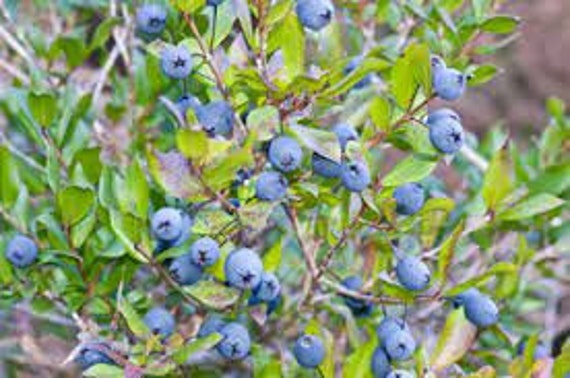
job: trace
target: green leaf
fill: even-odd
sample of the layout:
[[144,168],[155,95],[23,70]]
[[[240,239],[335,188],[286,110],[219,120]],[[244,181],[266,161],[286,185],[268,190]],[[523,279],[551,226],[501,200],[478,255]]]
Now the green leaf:
[[430,52],[427,45],[419,44],[412,44],[406,49],[404,53],[396,62],[392,70],[391,77],[391,90],[398,104],[405,109],[409,108],[415,96],[418,87],[422,87],[426,96],[431,95],[431,73]]
[[436,372],[440,372],[461,359],[469,350],[475,341],[477,333],[477,328],[468,321],[465,317],[463,308],[459,308],[451,312],[447,319],[443,329],[440,334],[437,344],[431,355],[430,362],[431,368]]
[[273,4],[272,4],[267,15],[265,20],[266,24],[270,26],[282,20],[293,8],[294,0],[280,0]]
[[570,188],[570,163],[563,163],[561,164],[547,167],[544,171],[539,174],[535,179],[528,184],[528,188],[531,193],[548,193],[554,195],[559,195]]
[[14,203],[18,197],[19,190],[19,177],[16,164],[9,151],[6,147],[0,145],[0,201],[6,209],[10,208]]
[[[110,214],[111,228],[115,234],[124,246],[129,254],[137,261],[146,263],[148,260],[146,256],[150,256],[148,234],[146,223],[130,214],[122,214],[121,212],[111,209]],[[146,252],[142,253],[139,248]]]
[[472,72],[468,82],[469,86],[478,86],[488,82],[495,77],[498,71],[497,65],[489,64],[484,64],[479,66]]
[[368,342],[367,342],[354,351],[352,354],[347,357],[343,366],[342,375],[343,377],[360,378],[371,378],[373,377],[370,365],[374,351],[378,342],[375,337],[371,337]]
[[55,118],[58,113],[57,100],[56,95],[49,93],[37,93],[30,92],[28,96],[28,106],[33,117],[38,123],[40,125],[45,128],[51,125]]
[[[6,260],[5,253],[0,253],[0,284],[8,286],[12,283],[13,277],[12,265]],[[3,252],[5,249],[5,245],[4,245],[6,241],[0,238],[0,247]]]
[[240,292],[237,290],[214,281],[206,281],[202,280],[191,286],[182,288],[190,295],[201,303],[210,308],[220,310],[226,309],[236,303],[240,296]]
[[339,163],[341,162],[341,152],[338,140],[335,134],[329,131],[326,131],[294,124],[295,125],[291,125],[291,129],[306,147],[322,156]]
[[274,272],[278,269],[281,262],[282,254],[282,239],[281,237],[276,241],[275,241],[269,249],[263,256],[263,260],[264,270],[270,273]]
[[553,368],[552,370],[553,378],[565,378],[569,372],[570,360],[570,342],[567,340],[562,348],[561,354],[555,359]]
[[89,214],[71,228],[71,239],[74,246],[80,248],[83,244],[91,234],[94,228],[97,219],[93,210]]
[[69,226],[73,225],[85,217],[93,205],[95,200],[95,195],[93,191],[75,186],[71,186],[65,188],[57,194],[58,209],[63,223]]
[[483,31],[495,34],[509,34],[516,30],[521,20],[517,17],[508,15],[499,15],[487,19],[482,23],[480,27]]
[[498,215],[498,219],[506,221],[513,221],[525,219],[544,213],[557,208],[565,204],[565,201],[559,198],[546,193],[540,193],[524,199],[512,207],[505,210]]
[[273,106],[262,106],[264,107],[257,108],[251,111],[248,115],[246,123],[249,130],[256,133],[257,140],[262,141],[270,140],[275,134],[278,129],[280,123],[279,116],[279,112],[277,108]]
[[113,365],[105,364],[96,364],[84,372],[83,371],[83,376],[87,377],[102,378],[100,377],[111,378],[121,378],[125,377],[125,372],[121,367]]
[[370,117],[376,128],[380,130],[385,132],[389,131],[390,127],[391,113],[391,107],[389,101],[382,97],[375,97],[370,103],[369,107],[369,111]]
[[65,36],[59,36],[50,47],[48,55],[51,61],[52,60],[59,56],[62,51],[66,55],[67,65],[68,69],[73,69],[83,64],[88,52],[86,48],[85,43],[82,38]]
[[103,47],[111,35],[112,31],[114,27],[121,24],[122,22],[121,18],[117,17],[107,17],[104,21],[99,24],[91,41],[89,46],[89,50],[92,51],[100,47]]
[[151,333],[149,329],[137,312],[131,305],[126,298],[123,297],[121,292],[117,300],[118,310],[122,315],[125,320],[130,331],[138,337],[143,339],[149,336]]
[[189,13],[191,14],[200,9],[206,4],[206,0],[169,0],[170,4],[176,9],[182,12]]
[[449,237],[445,241],[442,245],[439,253],[437,278],[441,283],[441,285],[443,288],[448,278],[447,273],[452,260],[459,240],[465,229],[466,222],[463,219],[456,227]]
[[128,195],[128,206],[122,211],[127,211],[143,220],[147,218],[149,203],[149,188],[145,173],[142,168],[138,160],[134,159],[128,167],[127,169],[125,182],[126,186],[125,188]]
[[391,187],[395,187],[405,183],[420,181],[430,175],[432,171],[436,168],[438,161],[430,157],[426,157],[421,155],[412,155],[401,161],[391,170],[383,180],[384,186]]
[[[236,19],[236,13],[234,10],[234,6],[232,1],[223,1],[217,8],[217,13],[215,33],[215,38],[213,44],[214,48],[218,47],[228,36],[231,32]],[[208,29],[203,36],[206,40],[211,41],[212,35],[214,31],[213,27],[214,23],[210,22],[208,25]],[[214,11],[214,7],[206,7],[204,14],[213,20]]]
[[441,229],[446,221],[449,215],[455,206],[454,201],[448,198],[430,198],[425,203],[419,214],[421,217],[421,232],[420,236],[423,247],[427,249],[431,248],[434,244]]
[[217,345],[224,337],[219,333],[216,332],[211,334],[206,337],[200,338],[192,342],[186,344],[177,350],[174,354],[173,359],[176,363],[180,365],[184,364],[187,360],[195,354],[199,352],[205,351],[210,349]]
[[276,207],[276,203],[268,202],[251,202],[241,206],[238,210],[239,216],[243,226],[252,228],[252,230],[258,230],[262,229],[267,226],[267,221],[272,211]]
[[231,153],[220,161],[207,167],[203,172],[203,179],[206,183],[208,187],[215,191],[221,190],[227,187],[230,183],[234,181],[238,171],[242,168],[253,165],[253,155],[250,150],[244,148],[244,149],[237,151]]
[[511,176],[510,162],[509,160],[507,146],[505,145],[496,152],[489,166],[485,175],[482,192],[487,208],[492,211],[495,211],[502,200],[510,194],[513,187]]
[[359,82],[371,73],[383,70],[389,67],[391,65],[386,61],[381,59],[371,58],[367,58],[355,69],[349,74],[345,76],[337,83],[333,85],[320,94],[320,96],[325,98],[338,96],[347,92],[355,86]]
[[517,266],[511,263],[503,262],[499,262],[488,269],[482,274],[473,278],[469,279],[447,291],[444,296],[449,297],[453,297],[457,295],[470,288],[481,285],[491,278],[498,275],[512,273],[518,270]]
[[150,171],[154,178],[162,187],[167,193],[173,196],[185,199],[199,199],[204,198],[203,189],[198,179],[192,176],[189,162],[182,154],[172,151],[167,153],[153,152],[148,152],[147,157]]
[[289,83],[296,77],[302,74],[304,70],[305,44],[305,38],[303,29],[295,12],[288,12],[281,22],[278,23],[269,33],[268,43],[269,51],[274,51],[280,48],[283,54],[284,65],[287,71],[287,75]]

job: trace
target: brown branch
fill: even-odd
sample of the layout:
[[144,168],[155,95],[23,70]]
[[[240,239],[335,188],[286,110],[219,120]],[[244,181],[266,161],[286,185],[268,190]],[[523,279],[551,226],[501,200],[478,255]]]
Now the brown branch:
[[301,231],[297,215],[296,210],[284,204],[283,206],[286,214],[290,221],[296,238],[299,245],[303,254],[311,278],[315,278],[318,274],[318,270],[316,264],[314,255],[308,249],[301,235]]

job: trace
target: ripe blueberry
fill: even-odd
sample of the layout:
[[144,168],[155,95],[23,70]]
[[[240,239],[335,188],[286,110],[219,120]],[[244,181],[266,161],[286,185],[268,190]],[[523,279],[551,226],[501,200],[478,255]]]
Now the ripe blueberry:
[[207,0],[207,5],[210,6],[218,6],[222,4],[225,0]]
[[436,149],[446,154],[452,154],[458,151],[463,146],[465,137],[462,125],[456,118],[447,116],[449,117],[439,117],[428,124],[429,128],[429,137],[432,144]]
[[223,318],[217,315],[211,315],[203,322],[198,332],[197,336],[200,338],[206,337],[216,332],[220,332],[222,328],[227,324],[223,319]]
[[389,378],[415,378],[415,375],[407,371],[403,370],[394,370],[386,377]]
[[17,235],[11,239],[7,246],[5,253],[6,259],[15,267],[22,268],[28,267],[36,261],[38,254],[38,250],[34,241],[29,237],[21,235]]
[[138,29],[144,33],[151,34],[160,34],[164,29],[166,24],[167,12],[163,6],[159,4],[144,4],[137,9],[136,16],[136,24]]
[[390,362],[383,348],[381,347],[377,347],[374,352],[371,362],[371,367],[374,378],[386,378],[391,371],[391,367]]
[[188,110],[192,108],[195,111],[201,105],[199,100],[194,96],[187,94],[181,96],[175,104],[177,109],[179,113],[182,117],[184,119],[186,119],[186,117]]
[[239,360],[245,358],[249,354],[251,346],[251,340],[248,332],[246,328],[240,324],[233,322],[235,323],[230,323],[221,328],[220,332],[224,338],[220,342],[217,346],[218,352],[224,357],[231,360]]
[[[361,64],[363,60],[363,56],[358,56],[354,58],[353,58],[344,69],[343,72],[345,75],[349,75],[352,72]],[[372,81],[372,74],[369,74],[366,76],[354,85],[353,88],[357,89],[361,89],[369,85]]]
[[455,69],[449,68],[440,68],[432,71],[433,86],[434,90],[438,97],[444,100],[451,101],[458,99],[464,93],[466,86],[466,76],[462,73]]
[[230,286],[243,290],[248,289],[252,289],[256,287],[260,284],[263,271],[263,266],[260,258],[253,250],[246,248],[241,248],[230,253],[225,261],[224,270],[226,279]]
[[217,100],[204,105],[196,107],[196,116],[204,131],[205,131],[211,136],[215,136],[219,135],[228,137],[232,132],[234,124],[234,115],[233,110],[230,104],[223,100]]
[[341,179],[343,184],[349,191],[356,192],[360,192],[366,188],[370,184],[371,180],[370,173],[368,167],[366,163],[362,161],[352,161],[343,163],[341,167]]
[[285,197],[287,192],[288,182],[286,178],[277,172],[264,172],[257,178],[256,187],[256,196],[259,200],[266,201],[274,201],[279,200]]
[[199,281],[202,277],[202,268],[199,266],[193,263],[192,258],[190,254],[185,254],[180,256],[173,260],[169,267],[169,271],[172,277],[175,281],[181,285],[192,285]]
[[482,294],[475,288],[470,288],[465,291],[461,293],[454,298],[453,299],[453,304],[455,308],[457,308],[463,306],[467,300],[468,300],[472,297],[477,296]]
[[293,353],[300,366],[307,368],[317,368],[322,362],[326,354],[325,346],[324,345],[320,338],[314,335],[304,334],[296,340],[293,349]]
[[499,312],[497,307],[493,300],[488,296],[479,292],[465,298],[463,305],[466,318],[473,324],[478,327],[488,327],[496,323],[499,318]]
[[268,152],[269,162],[278,170],[285,172],[290,172],[296,169],[300,166],[302,160],[303,154],[302,150],[298,143],[295,139],[284,136],[275,138],[271,141]]
[[305,27],[314,31],[319,31],[329,24],[334,14],[334,6],[330,0],[297,0],[296,12],[300,22]]
[[175,208],[165,207],[156,212],[152,217],[151,224],[152,232],[156,238],[162,241],[173,242],[181,236],[183,231],[183,215],[181,211]]
[[220,255],[219,245],[216,241],[209,237],[202,237],[194,242],[190,248],[190,254],[192,262],[197,266],[201,267],[205,267],[212,266],[218,259]]
[[427,265],[422,262],[419,258],[412,256],[406,256],[398,260],[396,267],[396,273],[398,280],[402,286],[409,290],[416,291],[425,290],[431,281],[431,273]]
[[159,335],[163,338],[169,337],[174,331],[175,326],[175,322],[174,318],[171,313],[162,307],[154,307],[146,313],[143,319],[144,322],[151,332],[155,335]]
[[347,145],[349,141],[357,141],[359,137],[357,131],[350,125],[345,123],[341,123],[336,125],[333,129],[336,135],[340,145],[342,151],[345,151]]
[[405,215],[411,215],[417,213],[421,209],[424,204],[425,198],[425,194],[422,186],[417,183],[406,183],[396,188],[393,193],[393,197],[396,201],[396,210],[398,214]]
[[79,365],[82,370],[86,370],[95,365],[100,364],[104,364],[115,365],[115,363],[103,350],[110,350],[109,346],[104,343],[91,343],[85,345],[81,347],[78,354],[75,356],[74,361]]
[[161,54],[161,67],[164,74],[173,79],[184,79],[189,75],[192,69],[192,58],[190,53],[185,46],[169,46],[164,49]]
[[[355,316],[364,316],[369,315],[372,310],[372,304],[363,300],[353,298],[347,296],[343,296],[344,302],[348,306]],[[363,285],[362,279],[358,276],[349,276],[342,281],[342,285],[348,289],[354,291],[360,291]]]
[[400,331],[404,331],[409,332],[409,329],[406,323],[401,319],[395,317],[389,316],[385,316],[375,331],[380,342],[380,346],[385,347],[387,339],[393,334]]
[[428,126],[431,125],[440,119],[445,118],[451,118],[460,123],[461,123],[461,118],[459,114],[453,110],[448,108],[442,108],[432,111],[430,111],[426,119],[426,123]]
[[416,344],[414,339],[410,332],[406,330],[401,330],[395,332],[387,337],[385,344],[385,349],[386,353],[390,360],[394,361],[400,361],[408,359],[412,355],[416,348]]
[[264,272],[261,277],[261,281],[259,285],[253,291],[253,295],[259,300],[265,302],[269,302],[273,300],[279,296],[281,287],[278,278],[272,273],[268,273]]
[[318,175],[327,178],[336,178],[340,176],[341,169],[341,165],[338,163],[325,157],[320,155],[315,152],[312,156],[312,164],[313,172]]

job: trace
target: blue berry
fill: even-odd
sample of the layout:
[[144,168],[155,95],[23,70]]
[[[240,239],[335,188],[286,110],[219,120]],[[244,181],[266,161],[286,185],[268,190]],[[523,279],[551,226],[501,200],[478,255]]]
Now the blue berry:
[[175,208],[165,207],[156,212],[152,217],[151,224],[152,232],[156,238],[163,241],[172,242],[178,239],[183,234],[183,215],[181,211]]
[[192,285],[199,281],[202,277],[202,268],[199,266],[193,263],[192,258],[190,254],[185,254],[180,256],[173,260],[169,267],[169,271],[172,277],[175,281],[181,285]]
[[38,254],[38,250],[34,241],[29,237],[21,235],[17,235],[10,240],[5,251],[5,257],[12,265],[18,268],[24,268],[29,266],[36,261]]
[[255,288],[253,292],[254,297],[264,302],[269,302],[273,300],[279,296],[281,287],[278,278],[272,273],[266,273],[264,272],[261,277],[261,281],[258,287]]
[[375,331],[380,342],[380,346],[384,347],[388,338],[393,334],[400,331],[404,331],[409,332],[409,329],[406,323],[401,319],[395,317],[389,316],[385,316]]
[[391,367],[390,362],[383,348],[381,347],[377,347],[374,352],[371,362],[371,367],[374,378],[386,378],[391,371]]
[[333,130],[336,135],[340,145],[342,151],[346,151],[345,150],[349,141],[358,141],[359,136],[355,129],[350,125],[345,123],[341,123],[334,126]]
[[301,147],[295,139],[284,136],[275,138],[271,141],[268,152],[268,158],[272,165],[277,169],[283,172],[290,172],[296,169],[300,166],[303,157],[303,153]]
[[207,0],[207,5],[210,6],[218,6],[222,4],[225,0]]
[[136,16],[136,24],[138,29],[144,33],[151,34],[160,34],[164,29],[166,25],[167,13],[166,9],[162,5],[158,4],[144,4],[137,9]]
[[192,67],[192,58],[190,53],[185,46],[169,46],[164,49],[161,54],[161,67],[164,74],[173,79],[184,79],[191,73]]
[[425,199],[425,195],[423,187],[417,183],[406,183],[396,188],[393,193],[393,197],[396,201],[396,210],[398,214],[405,215],[411,215],[416,213],[423,207]]
[[243,290],[248,289],[252,289],[256,287],[260,284],[263,271],[263,266],[260,258],[255,252],[247,248],[241,248],[230,253],[225,261],[224,270],[226,279],[230,286]]
[[164,338],[170,337],[174,331],[175,326],[175,322],[174,318],[171,313],[164,308],[160,307],[154,307],[146,313],[143,319],[144,322],[151,332],[155,335],[159,335]]
[[[344,69],[343,72],[345,75],[349,75],[352,72],[361,64],[363,60],[363,56],[358,56],[354,58],[353,58]],[[357,89],[361,89],[369,85],[372,81],[372,74],[369,74],[355,84],[353,88]]]
[[409,290],[416,291],[426,290],[431,280],[431,273],[427,265],[422,262],[419,258],[412,256],[406,256],[398,260],[396,267],[396,273],[398,280],[402,286]]
[[499,316],[499,312],[497,306],[491,298],[481,293],[477,293],[467,297],[464,302],[463,305],[466,318],[475,326],[483,328],[488,327],[498,322]]
[[440,117],[428,124],[429,128],[429,137],[432,144],[436,149],[446,154],[452,154],[458,151],[463,146],[465,137],[462,125],[459,121],[452,117]]
[[321,364],[325,357],[326,353],[325,347],[320,338],[314,335],[305,334],[298,338],[295,343],[293,349],[293,353],[300,366],[312,369],[317,367]]
[[256,196],[259,200],[266,201],[276,201],[281,199],[285,197],[287,192],[288,182],[286,178],[277,172],[263,172],[258,178],[256,184]]
[[[536,360],[544,359],[545,358],[549,358],[551,355],[549,348],[541,341],[538,341],[535,348],[533,358]],[[524,339],[520,340],[517,346],[517,355],[521,356],[524,355],[528,339]]]
[[313,172],[318,175],[327,178],[337,178],[340,176],[341,168],[341,164],[322,156],[317,153],[313,153],[311,162],[312,164]]
[[432,70],[433,84],[434,90],[438,97],[444,100],[451,101],[455,100],[461,97],[465,90],[466,86],[466,76],[462,73],[455,69],[445,68]]
[[407,371],[403,370],[394,370],[386,377],[389,378],[415,378],[415,375]]
[[434,72],[442,69],[446,69],[447,67],[445,61],[441,57],[436,55],[432,55],[430,60],[431,64],[432,76],[434,75]]
[[405,360],[411,357],[414,352],[416,348],[416,343],[413,337],[409,331],[405,330],[401,330],[393,333],[394,334],[389,335],[385,343],[385,350],[387,355],[391,361],[400,361]]
[[428,126],[443,118],[449,118],[453,119],[458,122],[461,123],[461,118],[459,114],[453,110],[448,108],[442,108],[432,111],[430,111],[426,119],[426,123]]
[[[369,315],[372,310],[372,303],[350,297],[344,296],[343,298],[345,303],[356,316],[364,316]],[[341,284],[348,289],[354,291],[360,291],[363,285],[362,279],[358,276],[349,276],[343,280]]]
[[179,113],[182,117],[182,118],[186,119],[186,116],[189,109],[193,109],[195,111],[200,105],[201,107],[200,101],[195,97],[191,95],[187,94],[185,94],[179,98],[175,105]]
[[218,352],[224,357],[231,360],[239,360],[245,358],[249,354],[251,347],[251,340],[247,329],[239,323],[230,323],[221,328],[220,332],[224,338],[220,342],[217,346]]
[[464,305],[466,301],[470,300],[470,298],[476,296],[481,295],[481,293],[475,288],[470,288],[456,296],[453,300],[453,304],[455,308],[456,308],[460,307]]
[[302,25],[307,28],[314,31],[319,31],[328,25],[331,21],[334,15],[334,6],[330,0],[297,0],[296,13]]
[[219,135],[228,137],[232,133],[234,124],[234,115],[233,110],[230,104],[222,99],[217,101],[214,101],[196,108],[196,116],[204,131],[205,131],[211,136],[215,136]]
[[356,192],[360,192],[368,187],[371,181],[370,173],[368,167],[366,163],[361,161],[344,162],[341,167],[341,179],[343,184],[349,191]]
[[192,245],[190,249],[190,254],[192,262],[197,266],[206,267],[214,265],[218,259],[220,255],[219,245],[216,241],[209,237],[204,237],[195,241]]
[[103,350],[110,350],[109,346],[103,343],[91,343],[85,345],[81,347],[78,354],[75,356],[74,361],[80,366],[81,370],[86,370],[93,366],[98,364],[102,364],[115,365],[115,363]]
[[211,315],[203,322],[198,332],[197,337],[201,338],[206,337],[216,332],[220,332],[222,328],[227,324],[223,319],[223,318],[217,315]]

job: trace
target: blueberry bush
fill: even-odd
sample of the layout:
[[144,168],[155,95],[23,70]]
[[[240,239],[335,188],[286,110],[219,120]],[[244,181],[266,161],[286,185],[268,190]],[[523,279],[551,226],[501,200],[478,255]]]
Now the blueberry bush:
[[[570,345],[555,339],[547,323],[561,314],[547,312],[561,287],[568,282],[570,226],[570,120],[561,101],[552,97],[545,105],[550,118],[540,134],[518,142],[498,126],[477,137],[453,105],[471,88],[483,85],[501,71],[489,59],[516,39],[520,19],[502,12],[502,0],[172,0],[168,1],[68,0],[0,3],[0,299],[2,340],[11,334],[16,344],[0,353],[11,377],[30,370],[56,376],[72,371],[91,377],[193,376],[316,377],[569,377]],[[38,337],[47,333],[66,342],[66,354],[58,361]]]

